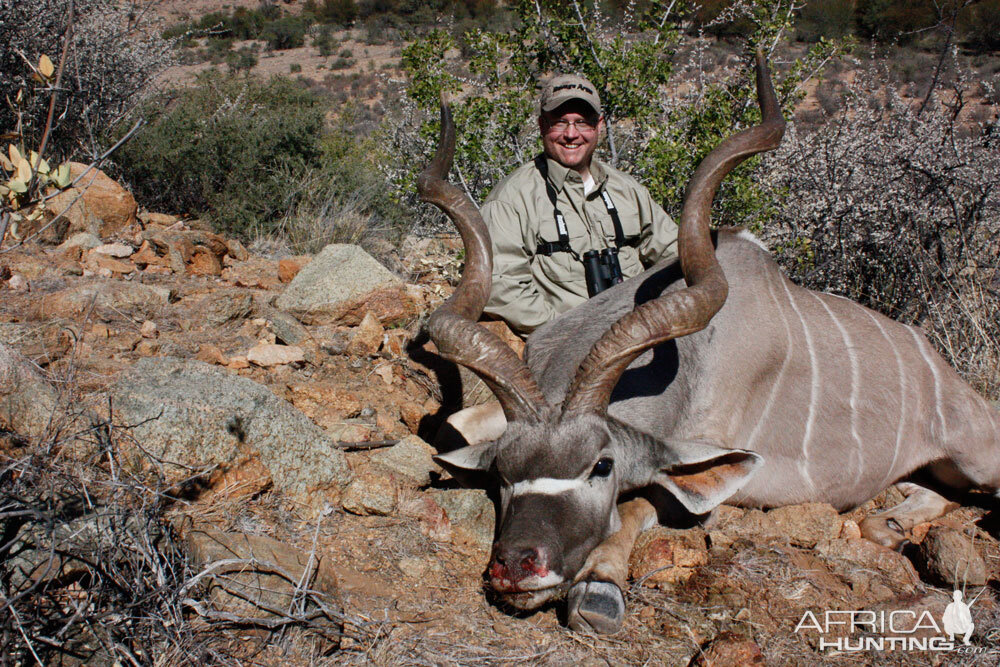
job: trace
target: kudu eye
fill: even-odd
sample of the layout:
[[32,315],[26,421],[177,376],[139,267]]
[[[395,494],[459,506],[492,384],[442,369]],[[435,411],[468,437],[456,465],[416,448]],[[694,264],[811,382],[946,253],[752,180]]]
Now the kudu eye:
[[609,476],[613,468],[613,459],[605,457],[600,459],[595,465],[591,473],[591,477],[605,477]]

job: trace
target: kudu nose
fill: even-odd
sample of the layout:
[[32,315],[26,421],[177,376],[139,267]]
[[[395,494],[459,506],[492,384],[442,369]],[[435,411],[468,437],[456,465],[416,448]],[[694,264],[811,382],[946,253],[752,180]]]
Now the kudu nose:
[[536,576],[545,577],[548,573],[548,568],[544,554],[540,549],[532,547],[513,547],[509,548],[495,545],[489,571],[492,585],[499,590],[518,590],[518,583],[529,577]]

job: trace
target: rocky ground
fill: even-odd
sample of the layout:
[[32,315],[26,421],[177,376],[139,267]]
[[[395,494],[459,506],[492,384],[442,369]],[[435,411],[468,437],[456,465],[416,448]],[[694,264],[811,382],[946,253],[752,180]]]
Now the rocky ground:
[[[315,257],[261,257],[196,221],[138,211],[129,194],[106,178],[84,193],[63,222],[50,226],[38,239],[0,253],[0,486],[4,494],[2,592],[14,609],[69,618],[62,632],[5,634],[6,645],[30,662],[30,649],[75,646],[52,664],[113,664],[128,648],[101,644],[98,623],[73,625],[72,601],[88,600],[118,548],[173,566],[156,575],[158,595],[169,589],[177,616],[156,626],[186,639],[130,648],[135,664],[218,662],[229,664],[775,664],[996,664],[1000,638],[996,520],[976,497],[936,522],[915,527],[902,554],[861,539],[857,524],[871,511],[902,499],[895,489],[849,514],[818,503],[763,512],[723,506],[705,526],[682,530],[659,527],[641,536],[632,557],[625,629],[608,638],[580,635],[564,628],[559,605],[526,615],[501,608],[483,588],[483,575],[493,534],[494,505],[484,491],[460,488],[432,462],[434,432],[449,411],[488,396],[480,382],[438,359],[421,333],[421,319],[451,292],[458,239],[409,239],[399,258],[407,273],[396,276],[355,246],[329,246]],[[842,625],[825,635],[799,625],[805,613],[832,610],[929,611],[938,624],[954,586],[965,587],[976,626],[971,643],[980,653],[829,649],[820,645],[848,633]],[[122,512],[102,512],[125,497],[151,503]],[[102,617],[92,603],[90,618],[138,618],[114,607]],[[64,471],[60,487],[37,470],[49,465]],[[157,530],[130,528],[132,518],[153,516]],[[83,558],[111,535],[117,536],[101,558]],[[80,470],[85,483],[65,483],[66,470]],[[53,607],[31,601],[44,592]]]

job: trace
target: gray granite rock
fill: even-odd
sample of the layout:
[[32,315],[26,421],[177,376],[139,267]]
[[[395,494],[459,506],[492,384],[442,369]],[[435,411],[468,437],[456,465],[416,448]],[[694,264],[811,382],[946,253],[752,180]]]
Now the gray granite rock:
[[340,493],[353,477],[344,455],[320,429],[304,415],[264,386],[203,362],[170,358],[147,358],[139,361],[112,389],[116,423],[136,424],[131,433],[141,447],[161,461],[165,472],[174,480],[191,474],[191,470],[213,465],[227,468],[257,457],[270,474],[275,487],[317,510],[327,501],[339,501]]
[[358,246],[343,244],[331,244],[326,247],[307,265],[303,267],[275,302],[276,307],[291,314],[306,323],[321,323],[334,319],[349,302],[377,289],[403,285],[399,279]]

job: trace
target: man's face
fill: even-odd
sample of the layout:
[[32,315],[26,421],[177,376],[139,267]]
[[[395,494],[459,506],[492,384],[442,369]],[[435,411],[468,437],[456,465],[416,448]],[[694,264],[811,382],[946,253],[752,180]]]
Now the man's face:
[[582,172],[588,171],[604,122],[586,102],[575,100],[571,100],[551,111],[543,113],[539,118],[539,122],[545,153],[565,167]]

